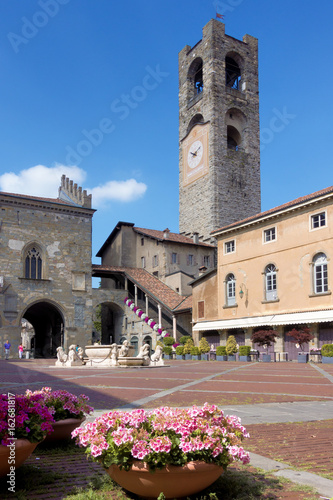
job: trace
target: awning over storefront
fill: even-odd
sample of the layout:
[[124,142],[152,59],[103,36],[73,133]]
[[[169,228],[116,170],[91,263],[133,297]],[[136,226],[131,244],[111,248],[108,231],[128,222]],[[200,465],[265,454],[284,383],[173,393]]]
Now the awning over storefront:
[[323,310],[321,311],[316,311],[297,313],[293,313],[274,315],[240,318],[229,320],[219,320],[215,321],[199,322],[194,325],[193,331],[224,330],[240,328],[248,328],[264,326],[279,326],[291,324],[305,324],[312,323],[329,322],[333,321],[333,310]]

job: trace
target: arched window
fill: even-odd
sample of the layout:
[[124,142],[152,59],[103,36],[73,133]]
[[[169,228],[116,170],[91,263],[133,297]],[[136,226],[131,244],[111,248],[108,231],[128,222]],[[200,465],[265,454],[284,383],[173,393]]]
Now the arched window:
[[198,57],[192,63],[189,69],[188,76],[190,83],[190,93],[189,98],[191,99],[202,92],[204,84],[203,81],[203,63],[202,59]]
[[189,123],[187,130],[187,133],[189,133],[193,127],[197,124],[202,124],[204,123],[204,119],[202,115],[203,114],[195,114],[197,115],[193,116]]
[[27,250],[25,258],[25,278],[34,279],[42,279],[42,257],[41,252],[37,246],[33,245]]
[[234,88],[232,89],[240,90],[241,71],[239,66],[237,62],[231,57],[227,56],[225,61],[226,63],[225,68],[226,66],[226,83],[227,87]]
[[313,262],[313,272],[314,292],[316,294],[328,292],[328,283],[327,260],[327,256],[323,253],[319,253],[314,257]]
[[226,280],[226,305],[229,306],[235,305],[236,301],[236,282],[234,274],[233,275],[232,273],[227,275]]
[[227,128],[227,145],[228,149],[232,149],[236,151],[238,151],[240,143],[241,143],[241,137],[238,131],[234,126],[228,125]]
[[277,285],[276,272],[276,268],[274,264],[270,264],[266,266],[265,271],[265,286],[266,300],[269,301],[273,300],[277,300]]

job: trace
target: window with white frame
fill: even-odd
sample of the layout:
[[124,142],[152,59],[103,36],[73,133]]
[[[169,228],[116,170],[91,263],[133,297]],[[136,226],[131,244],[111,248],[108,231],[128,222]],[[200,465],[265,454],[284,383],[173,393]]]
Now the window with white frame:
[[177,253],[173,252],[171,255],[171,263],[173,264],[177,264]]
[[230,306],[235,305],[236,301],[236,282],[234,274],[231,273],[227,275],[226,280],[226,302],[227,306]]
[[326,226],[326,213],[324,212],[320,212],[322,213],[315,214],[311,216],[311,229],[315,229]]
[[230,240],[232,241],[225,242],[224,247],[224,253],[226,254],[235,252],[235,240]]
[[193,266],[194,264],[194,255],[190,254],[187,257],[187,265],[189,266]]
[[317,294],[328,292],[328,283],[327,260],[327,256],[323,253],[319,253],[314,257],[313,262],[313,269],[314,277],[313,275],[314,285],[314,293]]
[[157,267],[158,265],[159,260],[158,259],[158,255],[154,255],[153,258],[153,267]]
[[276,229],[277,228],[273,227],[266,230],[264,230],[263,237],[264,242],[270,242],[276,240]]
[[141,256],[141,267],[144,268],[146,267],[145,259],[144,255],[142,258]]
[[277,300],[277,285],[276,268],[274,264],[270,264],[266,266],[265,271],[265,290],[266,300],[268,301]]

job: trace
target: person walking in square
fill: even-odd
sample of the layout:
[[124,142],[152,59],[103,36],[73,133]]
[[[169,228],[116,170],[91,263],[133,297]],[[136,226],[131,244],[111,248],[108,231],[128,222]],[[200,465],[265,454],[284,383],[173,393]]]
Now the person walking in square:
[[18,347],[19,354],[19,358],[22,359],[24,347],[21,342],[20,345]]
[[10,359],[9,358],[10,351],[11,345],[9,341],[10,340],[7,340],[4,345],[5,357],[6,360]]

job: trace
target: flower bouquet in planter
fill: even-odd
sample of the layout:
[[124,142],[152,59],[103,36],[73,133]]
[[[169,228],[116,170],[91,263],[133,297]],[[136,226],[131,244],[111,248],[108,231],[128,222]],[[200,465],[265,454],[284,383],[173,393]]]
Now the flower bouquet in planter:
[[72,434],[79,446],[86,448],[86,452],[95,461],[100,462],[114,480],[124,488],[143,497],[157,497],[162,491],[167,499],[189,495],[200,491],[214,482],[234,459],[245,463],[249,463],[249,455],[241,445],[243,439],[249,436],[237,416],[226,416],[215,406],[206,404],[201,408],[194,406],[189,409],[183,409],[163,407],[150,411],[139,409],[130,412],[112,411],[104,414],[91,423],[75,429]]
[[44,404],[43,397],[37,394],[30,397],[8,393],[0,395],[0,477],[11,473],[11,471],[20,466],[33,451],[39,442],[44,440],[48,432],[52,432],[52,426],[53,418],[51,413]]
[[47,436],[46,441],[52,441],[64,439],[69,439],[71,436],[71,432],[85,420],[85,416],[93,412],[95,409],[88,404],[89,397],[83,394],[77,396],[64,390],[58,390],[52,391],[51,387],[44,387],[39,391],[32,392],[28,389],[25,394],[29,398],[38,395],[42,398],[44,405],[46,406],[53,417],[52,430]]

